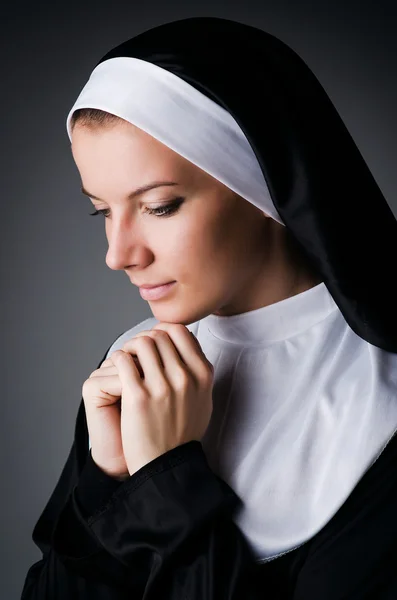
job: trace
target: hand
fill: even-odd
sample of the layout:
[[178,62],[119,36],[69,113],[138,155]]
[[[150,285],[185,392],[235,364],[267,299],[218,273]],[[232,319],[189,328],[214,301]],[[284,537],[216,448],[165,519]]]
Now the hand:
[[[120,422],[122,445],[125,461],[130,475],[152,460],[175,447],[192,440],[201,440],[208,426],[212,412],[213,365],[206,359],[197,340],[184,325],[162,322],[155,325],[152,330],[142,331],[125,343],[121,350],[116,350],[110,357],[121,383],[121,411]],[[117,420],[115,416],[113,425],[117,428]],[[133,354],[138,358],[139,366],[134,359]]]
[[121,481],[129,477],[129,471],[124,456],[122,443],[120,422],[121,418],[120,405],[122,390],[121,382],[116,368],[109,356],[97,370],[93,371],[83,385],[82,392],[85,408],[89,436],[91,444],[91,455],[95,463],[107,474]]

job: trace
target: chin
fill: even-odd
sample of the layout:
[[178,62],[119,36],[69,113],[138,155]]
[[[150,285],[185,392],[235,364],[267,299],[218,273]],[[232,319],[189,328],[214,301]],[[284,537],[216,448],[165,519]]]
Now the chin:
[[211,314],[211,309],[206,307],[201,307],[193,304],[193,302],[187,307],[180,307],[178,303],[174,301],[173,303],[164,303],[161,306],[160,302],[155,302],[150,306],[153,315],[159,322],[176,323],[182,324],[186,326],[202,319]]

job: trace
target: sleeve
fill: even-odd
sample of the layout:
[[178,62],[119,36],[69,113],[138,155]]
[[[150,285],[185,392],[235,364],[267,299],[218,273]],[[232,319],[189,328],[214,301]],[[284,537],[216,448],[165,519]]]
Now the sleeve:
[[83,400],[76,421],[75,439],[57,485],[33,531],[33,540],[42,552],[42,558],[30,567],[24,583],[21,600],[158,600],[263,600],[264,596],[255,583],[255,562],[245,538],[232,519],[241,502],[233,490],[210,470],[200,442],[192,441],[177,447],[158,457],[122,482],[112,479],[93,462],[87,443],[88,437]]

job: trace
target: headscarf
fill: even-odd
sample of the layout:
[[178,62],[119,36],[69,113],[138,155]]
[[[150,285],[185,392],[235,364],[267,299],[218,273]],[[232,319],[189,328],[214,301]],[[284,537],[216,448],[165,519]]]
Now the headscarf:
[[[328,289],[351,328],[367,342],[392,352],[397,352],[396,296],[393,276],[397,254],[397,222],[363,158],[342,120],[320,83],[306,64],[291,48],[274,36],[258,28],[223,18],[193,17],[163,24],[146,31],[115,47],[100,60],[68,116],[67,123],[75,109],[85,107],[102,108],[138,125],[202,168],[286,226],[323,278]],[[161,99],[167,98],[163,110],[151,92],[162,89]],[[152,101],[159,113],[151,111]],[[138,101],[131,104],[136,93]]]

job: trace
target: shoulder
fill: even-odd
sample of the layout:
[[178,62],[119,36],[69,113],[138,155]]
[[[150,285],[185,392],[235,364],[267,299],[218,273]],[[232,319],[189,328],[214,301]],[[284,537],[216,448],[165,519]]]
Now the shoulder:
[[141,331],[145,330],[149,330],[156,325],[159,321],[154,317],[150,317],[137,324],[127,330],[117,337],[110,347],[106,354],[105,359],[109,357],[115,350],[121,349],[125,342],[132,338],[136,334]]

